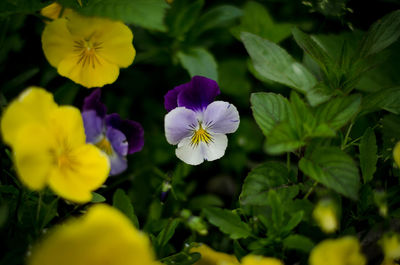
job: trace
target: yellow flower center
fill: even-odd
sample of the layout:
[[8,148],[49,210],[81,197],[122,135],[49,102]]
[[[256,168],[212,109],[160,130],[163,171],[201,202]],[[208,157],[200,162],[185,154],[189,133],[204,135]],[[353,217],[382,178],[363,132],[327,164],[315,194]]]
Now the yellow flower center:
[[111,144],[106,137],[103,137],[100,141],[95,144],[95,145],[103,151],[108,155],[111,155],[113,153],[113,149]]
[[201,124],[200,124],[198,129],[193,133],[191,140],[191,145],[196,146],[201,142],[205,142],[207,144],[211,142],[212,142],[212,138],[210,134],[204,129],[203,129]]
[[98,58],[96,52],[98,52],[102,47],[102,42],[93,42],[89,39],[82,39],[84,40],[75,41],[75,45],[74,46],[75,50],[74,51],[78,53],[79,58],[77,63],[78,65],[82,63],[82,68],[86,65],[88,66],[92,66],[94,70],[95,66],[101,64]]

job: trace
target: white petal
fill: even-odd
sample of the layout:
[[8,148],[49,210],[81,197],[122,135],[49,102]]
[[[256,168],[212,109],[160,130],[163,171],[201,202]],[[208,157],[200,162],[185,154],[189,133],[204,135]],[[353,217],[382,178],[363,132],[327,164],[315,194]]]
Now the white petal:
[[239,125],[240,120],[238,111],[235,106],[227,102],[221,101],[216,101],[210,104],[209,104],[207,108],[204,113],[203,123],[206,129],[211,132],[216,133],[221,133],[223,134],[232,133],[236,131]]
[[204,149],[204,159],[208,161],[212,161],[221,158],[224,154],[227,147],[228,140],[226,135],[224,134],[212,134],[212,142],[208,143],[209,144],[202,143],[199,145],[203,145]]
[[191,110],[184,107],[177,107],[169,112],[165,117],[165,123],[164,121],[166,138],[169,143],[174,145],[179,143],[183,139],[190,136],[193,133],[193,129],[198,123],[195,112]]
[[204,160],[204,152],[202,143],[196,146],[191,145],[191,137],[186,137],[188,138],[184,138],[178,145],[178,147],[176,150],[176,156],[184,162],[191,165],[197,165],[201,164]]

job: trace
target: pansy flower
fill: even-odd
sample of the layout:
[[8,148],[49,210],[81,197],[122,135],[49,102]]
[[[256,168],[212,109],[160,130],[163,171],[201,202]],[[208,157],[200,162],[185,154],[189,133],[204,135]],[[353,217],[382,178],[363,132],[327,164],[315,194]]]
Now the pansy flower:
[[47,24],[42,34],[42,47],[45,55],[50,64],[57,68],[59,74],[69,78],[73,81],[88,88],[95,87],[101,87],[107,84],[113,83],[117,78],[119,74],[119,68],[125,68],[132,64],[135,54],[135,50],[132,43],[133,35],[129,27],[121,22],[103,18],[82,16],[72,11],[60,18],[55,20]]
[[220,92],[218,85],[214,80],[199,76],[194,76],[190,82],[180,85],[169,91],[165,96],[164,106],[169,113],[165,117],[165,132],[168,143],[178,145],[176,151],[177,157],[186,163],[192,165],[196,165],[201,164],[204,160],[211,161],[221,158],[224,154],[227,147],[228,140],[226,134],[235,132],[239,125],[239,114],[235,106],[227,102],[221,101],[213,101]]
[[85,135],[82,117],[80,112],[77,108],[70,106],[59,106],[54,102],[53,95],[41,88],[31,87],[24,92],[5,109],[1,121],[1,131],[4,142],[11,146],[16,170],[19,178],[24,185],[33,190],[41,190],[48,185],[58,196],[77,203],[86,203],[92,199],[92,192],[100,187],[105,181],[109,174],[110,168],[109,159],[99,148],[85,142]]
[[94,144],[102,150],[108,155],[111,165],[110,175],[115,175],[124,171],[127,167],[126,155],[135,153],[141,150],[144,144],[144,132],[142,126],[137,122],[129,120],[124,120],[116,113],[106,115],[106,106],[100,101],[101,89],[97,89],[85,98],[82,113],[86,136],[86,142]]

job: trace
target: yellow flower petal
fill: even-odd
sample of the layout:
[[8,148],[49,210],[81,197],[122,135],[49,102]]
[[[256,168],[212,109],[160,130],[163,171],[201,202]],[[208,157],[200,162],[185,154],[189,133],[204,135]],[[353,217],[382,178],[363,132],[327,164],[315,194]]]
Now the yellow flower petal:
[[84,203],[90,201],[92,197],[91,192],[100,187],[105,181],[108,176],[110,169],[109,161],[107,155],[91,144],[86,144],[64,155],[59,156],[58,161],[58,167],[54,167],[49,177],[48,183],[53,191],[62,197],[77,203]]
[[116,64],[112,64],[98,56],[94,56],[92,57],[88,56],[83,58],[78,55],[73,55],[63,59],[60,63],[58,67],[58,71],[60,75],[70,78],[71,80],[88,88],[97,87],[101,87],[106,84],[110,84],[114,82],[118,78],[119,72],[119,68]]
[[398,259],[400,258],[400,235],[396,233],[392,233],[394,234],[385,234],[381,240],[379,242],[383,250],[385,258],[389,260],[393,260]]
[[[86,138],[84,129],[83,120],[80,112],[77,108],[70,106],[61,106],[52,112],[49,118],[49,128],[58,141],[58,145],[63,147],[61,149],[67,150],[71,150],[75,148],[79,147],[85,144],[85,140]],[[64,150],[60,150],[61,152]]]
[[222,252],[218,252],[203,244],[198,247],[191,248],[190,252],[199,252],[201,255],[201,259],[196,262],[195,265],[214,265],[233,264],[239,264],[239,263],[235,256],[227,254]]
[[244,265],[284,265],[283,262],[278,259],[274,258],[251,255],[249,255],[245,257],[242,260],[241,264]]
[[47,24],[42,34],[42,47],[46,58],[52,66],[57,68],[60,62],[67,56],[74,54],[74,48],[76,37],[74,38],[68,30],[66,24],[68,19],[64,18],[60,18],[53,21]]
[[393,150],[393,156],[396,163],[399,168],[400,166],[400,142],[397,142]]
[[48,151],[53,148],[54,144],[53,138],[48,132],[45,127],[37,123],[31,123],[18,130],[16,137],[16,142],[13,147],[16,169],[21,181],[28,187],[33,190],[42,190],[46,184],[48,175],[54,163],[53,155]]
[[28,265],[93,265],[103,264],[112,265],[151,265],[155,264],[153,252],[151,248],[149,239],[142,233],[134,228],[129,219],[117,210],[109,206],[103,204],[99,204],[91,207],[85,215],[77,219],[68,221],[65,224],[54,229],[42,243],[33,248],[32,254],[28,261]]
[[348,236],[338,239],[331,239],[325,240],[318,244],[311,252],[309,260],[310,265],[366,265],[366,259],[360,251],[360,245],[357,238],[352,237]]
[[42,9],[40,12],[42,16],[49,18],[53,20],[54,20],[60,17],[59,16],[62,10],[62,6],[59,3],[55,2],[43,8]]
[[8,106],[4,112],[1,122],[1,131],[4,140],[7,144],[12,145],[15,143],[15,138],[19,129],[29,123],[46,122],[49,114],[57,108],[57,104],[54,102],[52,94],[41,88],[35,87],[30,87]]

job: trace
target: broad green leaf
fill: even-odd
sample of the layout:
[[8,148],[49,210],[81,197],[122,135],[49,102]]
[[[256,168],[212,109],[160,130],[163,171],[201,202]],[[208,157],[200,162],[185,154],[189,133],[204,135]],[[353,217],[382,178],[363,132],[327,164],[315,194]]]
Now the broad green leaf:
[[334,95],[334,92],[329,89],[324,83],[320,82],[321,83],[318,83],[312,88],[307,92],[306,97],[311,106],[315,107],[316,106],[327,101],[328,100]]
[[251,230],[249,226],[245,223],[240,220],[240,217],[231,211],[230,210],[217,208],[211,207],[213,208],[207,208],[203,210],[204,213],[210,223],[218,227],[222,232],[227,234],[233,239],[246,238],[251,235]]
[[301,31],[297,28],[293,28],[292,33],[298,45],[316,61],[322,69],[326,72],[329,70],[332,70],[333,65],[334,65],[332,60],[328,53],[314,40],[309,36]]
[[198,75],[207,77],[218,82],[217,64],[212,54],[207,51],[206,49],[202,48],[193,48],[186,51],[181,51],[177,53],[177,56],[180,61],[182,65],[189,73],[191,77]]
[[360,181],[358,169],[351,157],[337,147],[320,147],[301,159],[299,163],[299,168],[308,176],[328,187],[345,196],[355,200],[358,198],[358,192]]
[[181,252],[170,256],[166,257],[160,260],[162,262],[161,263],[169,265],[191,265],[197,262],[201,258],[201,254],[196,252],[192,253]]
[[254,118],[261,129],[266,136],[267,136],[275,126],[284,121],[288,119],[289,105],[288,100],[279,94],[259,92],[260,93],[252,93],[250,100],[252,108]]
[[359,148],[360,154],[360,166],[364,182],[365,183],[371,181],[376,170],[376,166],[378,158],[377,153],[378,148],[376,142],[376,138],[373,129],[368,128],[364,134],[360,142]]
[[276,43],[281,41],[290,36],[291,29],[293,25],[288,23],[276,23],[272,20],[271,16],[268,11],[264,6],[259,3],[253,1],[249,1],[244,5],[243,10],[243,14],[240,25],[237,26],[231,29],[232,34],[238,39],[240,40],[240,36],[241,32],[248,32],[252,33]]
[[242,16],[243,14],[242,10],[232,5],[221,5],[211,9],[202,15],[200,17],[196,23],[194,32],[198,35],[207,30],[223,26],[232,21]]
[[384,49],[393,43],[399,38],[400,34],[400,10],[396,10],[374,23],[370,28],[363,40],[360,47],[360,57],[366,57],[373,54],[377,53]]
[[323,104],[317,107],[315,113],[318,123],[325,123],[333,129],[339,129],[349,122],[358,112],[360,108],[361,104],[361,95],[350,95],[352,96],[339,97],[332,99],[326,103]]
[[283,246],[286,248],[290,249],[294,249],[302,251],[306,253],[309,253],[314,246],[314,243],[307,237],[301,235],[295,234],[296,235],[291,235],[287,237],[283,240]]
[[362,103],[362,113],[364,114],[382,109],[386,110],[395,114],[400,114],[400,87],[394,87],[387,89],[383,89],[375,93],[371,93],[364,97]]
[[100,203],[106,201],[105,196],[104,198],[101,194],[94,192],[92,192],[92,198],[91,202],[94,203]]
[[291,87],[305,94],[314,87],[317,82],[315,78],[305,67],[295,60],[283,49],[276,44],[251,33],[243,32],[241,34],[241,38],[252,60],[253,65],[258,74],[265,78]]
[[136,227],[139,227],[138,219],[134,213],[134,209],[130,199],[125,193],[123,189],[117,189],[114,194],[113,197],[113,207],[117,208],[118,209],[126,215],[132,222]]
[[265,149],[269,154],[274,155],[278,155],[287,152],[295,151],[301,147],[306,145],[305,139],[301,138],[300,137],[295,130],[288,121],[281,123],[274,127],[272,131],[270,132],[265,145]]
[[192,28],[200,14],[202,8],[204,4],[204,0],[188,1],[177,0],[173,3],[172,8],[168,11],[167,16],[165,20],[167,25],[169,29],[169,34],[174,37],[180,38],[181,37]]
[[172,237],[174,234],[176,229],[180,222],[180,220],[178,219],[172,219],[174,220],[170,220],[168,223],[161,231],[158,235],[157,238],[157,243],[159,247],[162,247],[166,245]]
[[163,0],[93,0],[89,1],[81,7],[77,5],[77,1],[70,5],[71,1],[67,1],[61,0],[60,3],[75,9],[75,10],[84,15],[91,16],[107,17],[116,20],[120,20],[126,23],[130,23],[147,29],[154,30],[165,31],[166,29],[163,21],[168,4]]

